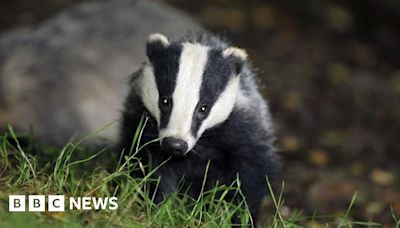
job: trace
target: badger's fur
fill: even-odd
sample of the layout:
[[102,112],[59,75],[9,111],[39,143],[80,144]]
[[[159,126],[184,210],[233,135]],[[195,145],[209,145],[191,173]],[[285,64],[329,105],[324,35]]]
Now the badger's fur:
[[162,34],[151,34],[148,39],[146,49],[148,59],[140,70],[134,74],[131,83],[131,90],[126,100],[121,126],[121,147],[129,150],[136,129],[143,114],[147,112],[149,119],[144,129],[142,143],[160,137],[160,144],[152,144],[147,152],[141,151],[136,155],[143,164],[156,167],[167,160],[153,175],[160,179],[156,200],[175,191],[182,179],[186,186],[190,186],[188,193],[194,197],[201,191],[206,165],[210,161],[205,189],[213,187],[216,183],[229,185],[239,176],[241,183],[241,189],[253,218],[256,219],[261,200],[267,194],[267,184],[266,177],[271,178],[276,174],[278,164],[276,152],[273,143],[275,138],[267,105],[258,91],[253,73],[247,61],[247,55],[244,50],[233,47],[213,36],[192,33],[172,42]]

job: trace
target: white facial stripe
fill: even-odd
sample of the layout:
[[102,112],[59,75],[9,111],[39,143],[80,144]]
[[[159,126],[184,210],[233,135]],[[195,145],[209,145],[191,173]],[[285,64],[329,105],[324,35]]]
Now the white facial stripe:
[[202,76],[207,63],[208,53],[209,48],[199,44],[185,43],[183,47],[180,59],[179,70],[177,77],[176,86],[172,97],[173,99],[173,106],[168,125],[165,129],[160,132],[160,137],[174,137],[185,140],[188,144],[190,150],[195,145],[195,139],[192,137],[190,132],[192,123],[193,114],[199,100],[201,83],[202,81]]
[[159,93],[158,91],[154,73],[152,67],[148,65],[146,65],[143,70],[143,74],[139,80],[140,80],[139,86],[140,88],[142,101],[147,110],[149,111],[156,120],[159,125],[160,123],[160,112],[158,104],[159,100]]
[[238,76],[230,80],[225,89],[221,94],[211,109],[209,114],[206,119],[202,123],[198,132],[198,136],[201,136],[206,129],[211,128],[225,121],[229,116],[235,104],[236,100],[240,87],[240,77]]

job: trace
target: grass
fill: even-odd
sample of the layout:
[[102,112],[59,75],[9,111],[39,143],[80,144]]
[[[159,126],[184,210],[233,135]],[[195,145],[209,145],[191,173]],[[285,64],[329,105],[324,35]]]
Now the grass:
[[[151,172],[143,178],[133,178],[130,174],[132,170],[139,169],[145,171],[145,167],[133,157],[138,151],[146,149],[146,145],[139,147],[142,129],[147,120],[143,118],[135,134],[128,156],[123,157],[121,152],[110,148],[96,149],[89,149],[82,145],[90,136],[74,143],[69,143],[60,149],[35,144],[34,140],[30,139],[28,145],[23,147],[20,143],[17,136],[11,127],[8,132],[0,137],[0,227],[127,227],[231,227],[231,216],[240,215],[242,224],[252,223],[248,210],[243,207],[244,202],[238,206],[224,200],[229,191],[235,190],[239,193],[240,179],[230,186],[220,186],[202,193],[196,200],[183,194],[175,193],[159,205],[152,203],[153,196],[148,194],[146,185],[151,182],[158,182],[150,178]],[[49,195],[60,194],[69,197],[107,197],[118,196],[118,210],[66,210],[62,212],[8,212],[8,198],[9,194],[32,194]],[[300,212],[296,211],[285,217],[281,213],[281,209],[284,204],[283,196],[284,188],[284,183],[279,194],[275,194],[274,190],[268,181],[268,186],[275,209],[275,214],[265,226],[270,227],[300,227],[318,224],[318,216],[307,217]],[[350,211],[356,199],[355,193],[345,214],[333,217],[331,221],[320,227],[345,227],[362,226],[369,227],[379,225],[371,222],[355,222],[350,217]],[[393,217],[398,227],[400,222],[393,212]],[[155,143],[157,140],[148,143]]]

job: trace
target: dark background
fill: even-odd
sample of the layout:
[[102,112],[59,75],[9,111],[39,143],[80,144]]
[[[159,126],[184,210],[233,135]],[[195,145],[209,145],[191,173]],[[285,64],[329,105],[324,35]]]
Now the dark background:
[[[286,211],[300,209],[306,213],[331,214],[345,211],[355,191],[359,193],[352,214],[355,219],[371,220],[386,224],[392,224],[391,208],[396,214],[400,213],[400,0],[356,0],[348,1],[306,0],[300,1],[222,0],[188,1],[167,0],[163,2],[180,8],[200,21],[205,27],[218,34],[228,37],[236,45],[247,49],[264,85],[261,89],[269,101],[279,137],[278,145],[285,160],[283,173]],[[1,0],[0,5],[0,33],[22,26],[34,27],[57,12],[83,0]]]

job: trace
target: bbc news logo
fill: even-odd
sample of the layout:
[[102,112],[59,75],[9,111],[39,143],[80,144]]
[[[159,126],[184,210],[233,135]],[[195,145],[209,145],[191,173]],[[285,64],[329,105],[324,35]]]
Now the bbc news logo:
[[46,211],[53,212],[61,212],[67,209],[72,210],[114,210],[118,209],[118,197],[106,197],[102,198],[92,197],[69,197],[66,202],[64,195],[48,195],[46,204],[46,195],[28,195],[28,198],[24,195],[9,195],[9,212],[23,212],[27,211],[34,212],[42,212]]

